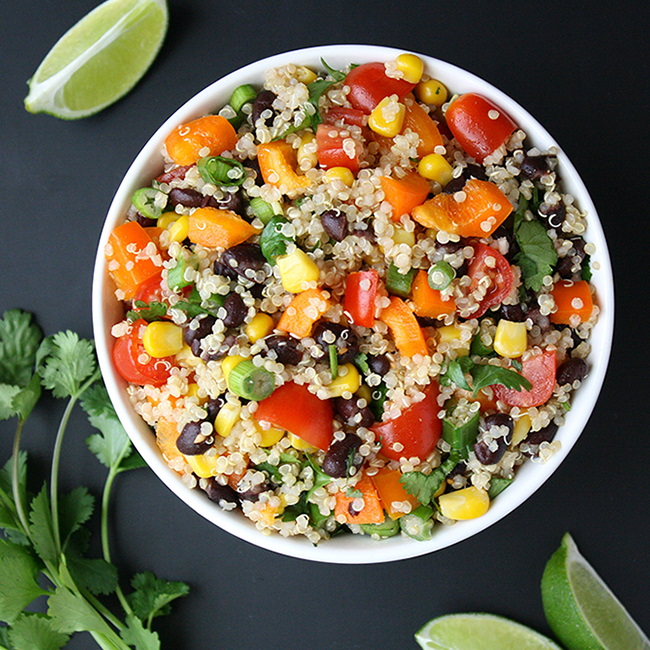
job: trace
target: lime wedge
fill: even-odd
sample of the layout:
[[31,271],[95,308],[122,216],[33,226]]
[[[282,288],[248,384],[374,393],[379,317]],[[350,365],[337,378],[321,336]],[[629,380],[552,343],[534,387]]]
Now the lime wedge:
[[495,615],[481,613],[450,614],[433,619],[416,633],[415,639],[424,650],[562,650],[553,641],[525,626]]
[[108,0],[89,13],[60,38],[44,59],[29,82],[29,93],[25,100],[25,108],[32,113],[44,112],[64,119],[77,119],[96,113],[126,94],[146,72],[160,48],[167,28],[168,14],[165,0]]
[[561,546],[550,558],[543,574],[541,586],[544,611],[549,624],[559,639],[571,650],[650,650],[650,642],[617,598],[580,553],[572,537],[567,533],[563,538]]

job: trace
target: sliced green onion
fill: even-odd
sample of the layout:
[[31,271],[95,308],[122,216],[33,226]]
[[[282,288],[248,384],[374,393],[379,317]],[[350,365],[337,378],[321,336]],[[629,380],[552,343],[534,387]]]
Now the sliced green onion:
[[388,268],[386,276],[386,288],[388,292],[403,298],[408,298],[410,293],[412,284],[417,270],[415,269],[411,269],[405,274],[401,273],[395,265],[396,264],[391,263]]
[[374,524],[362,524],[361,529],[366,533],[372,535],[376,535],[382,538],[391,537],[398,534],[400,529],[399,521],[391,519],[387,514],[384,521],[385,522]]
[[251,360],[243,360],[234,367],[229,373],[227,382],[229,390],[236,395],[245,399],[257,401],[262,400],[271,395],[275,388],[275,378],[273,374],[263,368],[255,366]]
[[476,412],[471,418],[462,424],[458,425],[454,425],[448,418],[443,418],[442,429],[442,436],[444,440],[450,444],[453,449],[465,450],[474,443],[478,434],[479,421],[480,417],[480,412]]
[[332,380],[336,379],[338,376],[338,356],[337,349],[336,345],[332,344],[328,346],[329,358]]
[[191,260],[184,256],[178,258],[176,265],[168,270],[167,275],[167,283],[172,292],[194,284],[193,281],[185,279],[185,271],[190,267],[194,268],[193,260]]
[[232,94],[229,103],[235,112],[239,113],[245,104],[252,102],[256,97],[258,93],[252,85],[248,84],[237,86]]
[[161,216],[163,208],[167,205],[167,195],[160,190],[150,187],[146,187],[137,190],[132,197],[132,204],[141,215],[147,218],[156,220]]
[[402,516],[399,521],[401,531],[408,536],[418,541],[426,541],[431,539],[434,524],[433,517],[433,508],[422,504],[411,513]]
[[452,280],[456,277],[456,273],[453,267],[448,263],[444,261],[439,261],[428,270],[428,284],[432,289],[443,290],[449,287]]
[[266,225],[275,216],[275,210],[271,204],[259,197],[255,197],[250,200],[249,205],[254,215],[262,221]]
[[221,186],[234,186],[241,185],[246,177],[244,166],[238,161],[220,156],[212,156],[199,159],[197,166],[202,179],[207,183],[211,183]]
[[491,501],[493,499],[510,485],[513,479],[511,478],[492,477],[490,481],[490,486],[488,490],[488,495]]

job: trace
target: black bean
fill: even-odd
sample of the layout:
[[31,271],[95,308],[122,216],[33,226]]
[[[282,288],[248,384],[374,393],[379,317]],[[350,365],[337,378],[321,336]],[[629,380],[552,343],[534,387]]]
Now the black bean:
[[369,367],[372,372],[382,376],[386,375],[390,370],[390,361],[387,355],[383,354],[379,355],[368,355],[367,362]]
[[537,431],[532,432],[522,441],[529,445],[538,445],[544,442],[550,442],[555,436],[558,430],[558,425],[552,423],[547,426]]
[[299,349],[297,340],[286,335],[271,335],[264,339],[268,349],[275,352],[277,361],[285,365],[297,365],[302,359],[302,353]]
[[342,241],[348,234],[348,224],[345,214],[338,210],[334,209],[331,209],[324,212],[321,216],[321,223],[326,233],[333,239],[338,242]]
[[200,315],[193,319],[183,330],[184,340],[190,347],[195,356],[201,356],[201,340],[212,333],[212,329],[217,319],[210,315]]
[[376,241],[376,236],[373,227],[369,227],[367,228],[354,228],[351,234],[365,239],[373,243]]
[[220,395],[219,397],[209,399],[207,403],[204,406],[207,412],[207,420],[214,424],[215,419],[222,407],[226,404],[226,400],[224,395]]
[[585,240],[581,237],[571,238],[572,247],[568,252],[565,257],[559,259],[555,269],[563,279],[575,280],[581,274],[582,268],[582,264],[586,256],[584,248],[586,244]]
[[520,165],[521,176],[533,181],[538,180],[543,176],[551,172],[552,170],[550,157],[545,155],[538,155],[534,156],[526,155]]
[[224,263],[219,259],[214,262],[213,267],[213,272],[217,275],[219,275],[232,280],[236,280],[239,276],[236,270],[228,265]]
[[452,194],[462,190],[467,182],[467,178],[463,175],[456,177],[451,179],[441,190],[445,193]]
[[443,255],[452,255],[456,253],[464,247],[464,244],[460,242],[450,242],[452,241],[443,244],[436,241],[435,246],[437,252]]
[[256,158],[243,161],[243,165],[247,168],[253,170],[255,173],[255,181],[256,185],[260,186],[264,184],[264,180],[260,169],[258,160]]
[[[263,282],[265,279],[259,280],[255,279],[257,272],[263,270],[266,262],[266,260],[258,244],[246,243],[242,243],[224,251],[219,260],[215,264],[215,273],[224,275],[217,270],[217,263],[220,265],[218,270],[227,270],[231,273],[234,272],[235,277],[238,275],[254,282]],[[225,277],[232,277],[231,274]]]
[[508,251],[504,255],[509,262],[514,263],[515,257],[519,252],[520,248],[512,230],[502,225],[500,225],[492,235],[494,239],[505,238],[508,243]]
[[240,496],[228,485],[221,485],[213,478],[209,478],[204,489],[209,499],[215,502],[223,508],[225,504],[234,504],[239,507],[241,500]]
[[[337,349],[337,353],[338,362],[343,364],[352,362],[359,352],[359,346],[357,336],[351,329],[340,324],[324,321],[320,321],[315,327],[312,335],[316,343],[327,353],[329,349],[329,345],[335,345]],[[330,340],[334,337],[334,341]]]
[[143,228],[155,226],[157,222],[156,220],[148,218],[141,214],[142,213],[136,212],[136,219],[137,223],[143,227]]
[[439,327],[442,323],[436,319],[431,317],[427,317],[416,315],[416,319],[418,323],[421,327]]
[[225,193],[224,197],[220,199],[211,196],[212,201],[211,206],[220,209],[232,211],[241,216],[246,217],[246,204],[239,191],[229,193]]
[[192,208],[203,207],[205,204],[206,197],[196,190],[188,188],[174,188],[169,192],[168,199],[169,203],[173,206],[180,205]]
[[207,350],[199,355],[204,361],[220,360],[229,354],[230,350],[237,341],[237,337],[233,334],[227,334],[224,340],[217,350]]
[[557,383],[561,386],[568,384],[572,385],[577,380],[581,381],[586,377],[588,368],[584,359],[577,357],[573,357],[564,361],[558,368],[556,374]]
[[538,326],[542,332],[550,331],[551,327],[551,324],[549,316],[541,314],[541,309],[537,306],[533,306],[528,308],[527,314],[527,318],[530,318],[534,324]]
[[259,500],[259,495],[263,492],[267,492],[270,488],[270,484],[266,481],[261,482],[263,483],[258,483],[250,487],[249,489],[242,491],[237,490],[238,493],[241,499],[244,500],[255,502]]
[[343,423],[349,427],[369,427],[376,421],[371,409],[367,406],[360,408],[357,403],[359,398],[354,395],[351,399],[346,399],[341,397],[333,399],[333,406],[335,414]]
[[[260,117],[262,112],[268,109],[273,111],[272,105],[277,96],[271,90],[262,90],[257,96],[252,105],[251,118],[254,126]],[[265,120],[266,126],[271,126],[273,122],[273,115]]]
[[466,167],[464,171],[465,176],[470,178],[474,178],[480,180],[487,181],[488,179],[487,175],[484,168],[482,166],[469,163]]
[[226,299],[222,307],[226,310],[226,314],[223,319],[224,326],[236,328],[240,326],[244,321],[248,313],[248,308],[244,303],[242,297],[237,293],[230,293]]
[[362,441],[357,435],[349,433],[341,440],[335,440],[330,446],[323,460],[322,467],[325,473],[334,478],[342,478],[348,476],[349,467],[354,461],[354,456],[361,445]]
[[566,216],[566,205],[561,201],[557,203],[549,205],[542,203],[538,211],[538,213],[543,224],[548,228],[559,229],[562,225]]
[[491,428],[498,427],[507,426],[509,430],[505,437],[499,437],[495,439],[498,447],[494,450],[490,449],[483,439],[478,441],[474,444],[474,451],[477,459],[484,465],[490,465],[499,462],[507,449],[514,430],[514,423],[512,417],[504,413],[497,413],[486,416],[481,427],[482,431],[489,433]]
[[451,470],[447,476],[448,478],[452,478],[457,475],[463,475],[466,469],[466,465],[465,461],[460,461],[462,462],[457,463],[453,469]]
[[208,442],[209,438],[197,443],[196,438],[201,432],[201,422],[197,421],[193,421],[187,423],[183,428],[176,442],[176,446],[181,453],[185,455],[197,455],[205,453],[212,445],[212,442]]
[[527,311],[524,309],[525,305],[519,304],[502,304],[500,309],[502,318],[508,321],[515,322],[524,322],[527,318]]

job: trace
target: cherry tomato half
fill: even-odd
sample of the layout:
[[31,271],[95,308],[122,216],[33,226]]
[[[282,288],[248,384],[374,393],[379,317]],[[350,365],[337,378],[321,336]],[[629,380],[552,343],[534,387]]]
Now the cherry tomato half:
[[504,144],[518,126],[497,104],[482,96],[474,93],[467,93],[460,96],[451,103],[445,115],[447,125],[456,139],[467,153],[480,162]]
[[440,409],[437,400],[439,392],[438,384],[434,381],[426,387],[424,391],[425,395],[424,399],[408,407],[395,419],[373,425],[372,430],[382,444],[381,453],[389,459],[398,460],[402,457],[410,458],[417,457],[422,460],[428,457],[435,447],[440,437],[442,429],[442,422],[438,416]]
[[[477,288],[481,279],[487,275],[490,279],[491,283],[485,296],[480,303],[477,311],[472,314],[472,318],[480,318],[489,308],[498,304],[511,292],[514,280],[512,269],[506,258],[493,248],[485,244],[479,242],[473,244],[474,254],[468,266],[468,274],[472,280],[467,290],[471,293]],[[494,259],[494,263],[490,262],[490,258]]]
[[[319,124],[317,128],[316,138],[317,146],[317,156],[319,164],[323,169],[328,169],[334,167],[346,167],[355,174],[359,169],[361,153],[361,145],[350,137],[349,131],[342,127],[324,124]],[[352,144],[354,150],[349,152],[344,147],[348,142]]]
[[170,375],[174,364],[173,357],[151,358],[145,363],[140,362],[142,355],[146,353],[140,335],[141,326],[147,323],[141,319],[134,322],[131,331],[116,340],[112,350],[113,361],[118,374],[127,381],[134,384],[159,386],[165,384]]
[[367,125],[367,115],[361,110],[352,108],[335,106],[329,109],[322,119],[324,123],[332,125],[340,120],[347,124],[354,125],[362,127]]
[[345,78],[344,84],[350,88],[347,97],[353,107],[369,114],[383,98],[396,94],[401,100],[416,86],[402,79],[387,77],[384,63],[374,62],[360,65],[352,69]]
[[521,373],[533,386],[529,391],[522,390],[508,389],[501,385],[493,385],[493,389],[496,399],[502,401],[511,406],[527,408],[542,405],[552,396],[556,381],[556,369],[557,363],[555,350],[546,350],[541,354],[523,361]]
[[159,273],[140,284],[133,297],[133,301],[141,301],[149,304],[153,302],[162,302],[163,300],[161,283],[162,279],[162,273]]

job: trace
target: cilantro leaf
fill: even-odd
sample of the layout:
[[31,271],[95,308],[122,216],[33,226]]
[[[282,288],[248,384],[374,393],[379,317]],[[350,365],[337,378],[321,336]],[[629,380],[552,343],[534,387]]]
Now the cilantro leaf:
[[327,474],[315,463],[310,455],[306,453],[306,460],[308,464],[312,469],[314,473],[314,481],[313,486],[307,493],[307,501],[309,499],[315,490],[328,484],[332,481],[332,477]]
[[[12,494],[12,485],[13,465],[11,457],[0,470],[0,498],[0,517],[0,528],[9,529],[4,531],[5,537],[8,537],[9,531],[16,533],[22,528],[17,515],[15,505]],[[25,494],[26,472],[26,464],[27,456],[26,452],[20,451],[18,459],[18,490],[21,495]]]
[[167,312],[167,305],[161,302],[155,301],[148,303],[137,299],[134,303],[134,309],[127,311],[126,316],[132,322],[139,319],[143,319],[149,322],[160,320],[166,316]]
[[48,614],[52,620],[52,625],[55,630],[66,634],[85,631],[112,636],[112,630],[92,605],[80,595],[76,594],[66,587],[60,585],[48,599]]
[[127,627],[122,630],[120,634],[123,641],[129,645],[134,647],[138,650],[159,650],[161,646],[159,637],[157,633],[145,628],[142,622],[138,618],[131,616],[127,616],[126,621]]
[[280,484],[282,481],[282,475],[280,474],[278,466],[275,466],[267,462],[263,462],[256,465],[255,468],[259,471],[263,471],[269,474],[270,477],[275,483]]
[[77,334],[70,331],[58,333],[45,339],[39,348],[37,355],[38,370],[43,385],[52,391],[54,396],[58,398],[70,397],[78,394],[81,384],[92,375],[96,368],[93,343],[88,340],[79,338]]
[[322,120],[319,110],[319,101],[321,97],[331,86],[344,80],[346,76],[344,72],[333,69],[321,58],[321,62],[327,71],[331,79],[319,79],[313,82],[308,85],[309,95],[309,101],[316,109],[311,118],[311,126],[315,129]]
[[514,479],[510,478],[492,477],[490,481],[490,486],[488,490],[488,495],[491,501],[493,499],[510,485],[513,480]]
[[24,387],[31,379],[37,351],[43,337],[41,330],[33,321],[33,315],[16,308],[5,312],[0,322],[0,383]]
[[466,364],[461,360],[470,358],[468,357],[461,357],[461,359],[457,359],[450,361],[445,372],[441,377],[442,383],[448,386],[450,382],[455,384],[459,388],[467,390],[472,390],[465,376],[465,372],[467,372]]
[[582,263],[581,278],[583,280],[590,282],[593,276],[593,272],[592,271],[590,262],[591,258],[589,255],[586,255]]
[[38,597],[47,593],[39,585],[36,580],[39,570],[39,565],[37,561],[25,547],[14,544],[4,539],[0,539],[0,620],[10,624],[15,622],[25,607]]
[[85,487],[77,487],[70,492],[59,499],[60,533],[65,545],[70,536],[80,528],[92,515],[94,508],[94,498]]
[[39,376],[34,374],[29,383],[13,396],[12,403],[12,407],[21,420],[25,421],[35,406],[39,399],[41,394],[41,386]]
[[67,554],[67,562],[70,573],[76,585],[84,587],[94,594],[109,594],[114,592],[118,583],[118,577],[116,567],[102,559],[85,558],[75,554]]
[[518,390],[530,390],[533,386],[526,378],[513,370],[491,365],[483,365],[477,364],[470,371],[474,381],[473,391],[475,396],[481,388],[496,384],[504,385],[506,388]]
[[30,528],[29,533],[32,540],[34,548],[40,558],[47,562],[55,562],[58,554],[54,536],[49,499],[45,484],[39,493],[32,499],[30,513],[29,512]]
[[131,583],[134,590],[127,598],[137,617],[143,620],[151,619],[169,612],[172,601],[189,593],[189,586],[182,582],[165,580],[158,578],[150,571],[146,571],[133,576]]
[[543,278],[548,275],[552,275],[558,258],[555,248],[544,226],[538,220],[528,221],[520,220],[514,229],[515,238],[520,248],[516,260],[521,269],[523,282],[526,288],[539,292],[543,286]]
[[22,390],[19,386],[7,384],[0,384],[0,420],[6,420],[16,415],[16,411],[13,405],[13,401],[16,396]]
[[51,619],[44,614],[31,612],[26,612],[20,615],[12,626],[8,634],[8,637],[13,647],[17,650],[28,648],[34,650],[58,650],[66,645],[69,640],[69,635],[60,632],[54,629]]
[[421,504],[426,505],[433,502],[435,494],[449,474],[461,459],[462,453],[458,450],[452,449],[447,459],[437,468],[428,475],[418,471],[408,472],[403,475],[400,480],[406,491],[416,497]]

